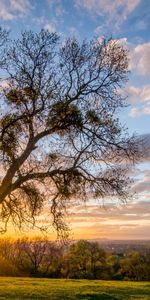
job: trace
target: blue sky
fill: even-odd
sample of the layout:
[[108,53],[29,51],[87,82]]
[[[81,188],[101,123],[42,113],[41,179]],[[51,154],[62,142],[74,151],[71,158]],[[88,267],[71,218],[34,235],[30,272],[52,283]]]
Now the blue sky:
[[[63,39],[67,36],[74,36],[81,40],[85,38],[90,39],[94,37],[100,38],[104,36],[113,38],[119,40],[128,48],[130,61],[130,71],[129,80],[125,88],[125,92],[128,96],[128,102],[130,105],[120,116],[122,123],[126,124],[130,133],[136,132],[141,135],[146,134],[150,145],[150,0],[0,0],[0,26],[10,29],[11,35],[15,38],[20,35],[21,30],[30,29],[34,31],[38,31],[42,28],[52,31],[57,31]],[[138,165],[134,175],[136,179],[134,189],[139,195],[125,207],[116,207],[111,204],[107,205],[110,207],[109,212],[101,210],[95,216],[97,206],[93,205],[89,205],[89,209],[80,208],[75,206],[73,215],[70,218],[75,235],[75,237],[81,237],[134,238],[149,238],[150,222],[150,155],[147,153],[144,157],[144,164]],[[88,235],[85,235],[85,228]]]

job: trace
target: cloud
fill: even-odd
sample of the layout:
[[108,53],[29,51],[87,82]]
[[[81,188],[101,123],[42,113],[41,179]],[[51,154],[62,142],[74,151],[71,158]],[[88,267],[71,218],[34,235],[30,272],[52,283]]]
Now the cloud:
[[[129,40],[125,37],[123,37],[117,40],[116,41],[123,45],[129,52],[129,69],[132,71],[134,71],[139,74],[137,75],[145,76],[147,76],[146,77],[150,75],[150,62],[149,64],[150,58],[150,42],[143,43],[135,45],[128,41]],[[99,32],[101,28],[99,27],[97,27],[95,31],[95,34],[99,34]],[[146,90],[149,86],[149,93],[150,91],[150,85],[148,86],[146,86]]]
[[37,17],[33,19],[35,23],[39,25],[46,30],[48,30],[50,32],[54,32],[56,31],[57,23],[56,19],[54,18],[50,21],[46,19],[46,18],[43,14],[42,16],[37,18]]
[[129,97],[129,99],[131,103],[148,102],[150,101],[150,85],[146,85],[141,88],[133,86],[129,86],[128,85],[127,90]]
[[76,236],[87,238],[91,237],[90,238],[94,237],[96,238],[100,237],[109,238],[121,238],[121,233],[124,233],[122,240],[124,237],[129,239],[130,235],[133,235],[134,238],[138,237],[139,238],[143,238],[149,236],[150,216],[150,202],[145,200],[143,196],[143,199],[130,202],[125,205],[121,205],[118,207],[113,207],[111,203],[110,206],[107,210],[100,207],[99,204],[95,204],[88,206],[86,210],[82,207],[82,209],[78,207],[74,208],[74,213],[69,216],[69,219],[72,225],[71,225]]
[[48,4],[51,9],[54,8],[54,13],[56,17],[60,17],[64,15],[66,12],[66,11],[63,6],[63,4],[62,6],[63,2],[61,4],[61,1],[59,0],[47,0],[47,2]]
[[28,12],[31,8],[31,4],[29,0],[0,0],[0,18],[6,21],[9,21],[21,16],[22,16],[28,13]]
[[150,115],[150,85],[146,85],[142,87],[129,86],[126,88],[130,103],[134,105],[137,104],[141,106],[139,107],[135,107],[137,106],[132,107],[129,113],[129,116],[134,118],[139,117],[145,115]]
[[138,6],[141,1],[142,0],[113,0],[115,1],[109,0],[74,0],[77,7],[81,7],[86,9],[90,12],[93,13],[98,16],[102,16],[107,17],[108,23],[108,24],[112,24],[116,27],[119,28],[120,24],[122,24],[127,18],[130,13]]
[[133,118],[140,117],[144,115],[150,115],[150,103],[149,101],[148,105],[144,106],[140,108],[135,107],[131,108],[130,113],[129,111],[129,116]]
[[145,177],[143,181],[141,181],[134,186],[133,190],[137,193],[148,192],[150,193],[150,177]]
[[52,22],[48,22],[50,23],[46,23],[44,26],[44,29],[49,31],[50,32],[55,32],[56,30],[56,28],[55,26]]
[[[150,56],[150,42],[145,43],[136,45],[129,44],[127,41],[126,46],[128,47],[129,53],[129,68],[132,72],[132,73],[136,74],[141,77],[143,77],[142,80],[145,79],[147,80],[150,75],[150,62],[149,64]],[[140,82],[138,81],[139,85],[138,87],[133,85],[127,86],[126,85],[126,90],[130,103],[135,106],[133,107],[132,107],[129,113],[129,116],[133,118],[140,117],[146,115],[150,115],[150,84],[147,84],[143,86],[140,86]]]
[[[150,170],[146,170],[143,172],[143,176],[144,175],[142,179],[141,178],[136,182],[135,183],[133,186],[133,191],[139,194],[140,193],[148,193],[148,194],[150,198]],[[150,206],[150,201],[149,204]]]
[[[134,183],[132,186],[132,191],[137,194],[137,195],[140,199],[141,195],[144,195],[145,199],[149,201],[150,199],[150,171],[148,168],[150,161],[150,134],[144,134],[140,136],[139,135],[139,140],[143,141],[140,143],[139,144],[139,150],[142,151],[143,155],[141,161],[142,165],[144,162],[144,169],[143,171],[143,167],[134,175],[133,173],[134,179]],[[145,206],[147,213],[150,213],[150,211],[148,211],[148,206],[150,209],[150,202],[145,201]],[[145,166],[146,164],[146,168],[145,170]],[[140,210],[142,213],[141,209]]]
[[30,8],[30,4],[29,0],[10,0],[10,4],[12,8],[12,10],[17,11],[15,12],[26,13],[28,8]]
[[65,9],[61,6],[57,6],[55,10],[56,17],[60,17],[61,16],[65,14],[63,13],[66,13]]
[[134,47],[131,52],[130,54],[131,56],[131,66],[130,64],[131,69],[135,69],[137,70],[139,74],[144,75],[149,75],[150,73],[150,62],[149,64],[150,58],[150,42],[148,42],[146,43],[140,44]]

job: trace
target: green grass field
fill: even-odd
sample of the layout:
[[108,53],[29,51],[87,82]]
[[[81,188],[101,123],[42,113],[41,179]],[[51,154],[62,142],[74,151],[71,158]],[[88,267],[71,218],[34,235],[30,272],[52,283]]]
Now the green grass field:
[[131,299],[146,300],[150,300],[150,283],[146,282],[145,283],[133,282],[102,281],[94,280],[96,281],[82,280],[70,280],[40,279],[0,277],[0,299],[16,299],[20,300],[25,299],[34,299],[65,300],[70,299],[77,300],[104,300],[109,300],[117,299],[126,300]]

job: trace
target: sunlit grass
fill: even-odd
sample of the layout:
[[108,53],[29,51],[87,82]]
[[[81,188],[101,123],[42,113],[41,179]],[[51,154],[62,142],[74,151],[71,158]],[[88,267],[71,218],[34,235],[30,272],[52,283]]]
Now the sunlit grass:
[[0,299],[20,299],[18,300],[27,299],[36,299],[65,300],[70,299],[75,300],[79,299],[86,300],[97,300],[110,299],[131,300],[135,299],[146,300],[150,299],[150,283],[129,282],[107,281],[102,281],[94,280],[96,281],[82,280],[72,280],[50,279],[40,279],[24,278],[20,278],[0,277]]

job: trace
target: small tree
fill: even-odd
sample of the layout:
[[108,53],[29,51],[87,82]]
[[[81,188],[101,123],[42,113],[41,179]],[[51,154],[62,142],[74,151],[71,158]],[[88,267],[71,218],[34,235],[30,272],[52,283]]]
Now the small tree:
[[105,273],[107,269],[106,262],[106,254],[104,250],[99,247],[98,243],[91,243],[87,241],[83,240],[81,240],[76,243],[71,245],[68,251],[64,257],[64,267],[62,267],[62,273],[66,276],[64,277],[73,278],[78,278],[101,279],[105,277]]
[[127,51],[115,40],[105,40],[100,41],[94,40],[90,42],[84,41],[81,45],[74,38],[69,38],[60,46],[57,34],[42,30],[40,33],[24,32],[19,40],[10,43],[5,50],[5,64],[3,68],[6,74],[5,83],[6,87],[2,89],[1,101],[4,107],[0,122],[0,146],[1,180],[0,191],[1,219],[7,224],[10,218],[15,224],[21,226],[23,222],[34,221],[36,216],[42,213],[42,209],[49,203],[50,210],[53,217],[53,225],[61,235],[65,227],[63,219],[67,201],[76,198],[84,200],[89,198],[103,198],[107,196],[114,196],[126,200],[128,196],[128,186],[129,180],[126,175],[128,163],[134,163],[137,158],[138,152],[134,137],[129,137],[126,131],[117,118],[118,111],[125,106],[125,99],[121,94],[122,85],[127,81],[128,63]]

